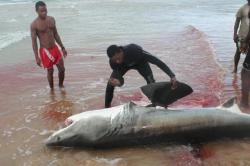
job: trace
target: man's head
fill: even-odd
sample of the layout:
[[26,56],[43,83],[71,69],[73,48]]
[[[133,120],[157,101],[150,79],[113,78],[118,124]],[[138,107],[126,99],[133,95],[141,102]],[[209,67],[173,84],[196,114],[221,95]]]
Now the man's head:
[[38,1],[35,5],[36,11],[37,13],[40,18],[45,19],[47,15],[47,9],[46,4],[42,1]]
[[123,63],[124,56],[122,48],[116,45],[112,45],[110,46],[109,46],[107,50],[107,54],[110,59],[112,63],[120,64]]

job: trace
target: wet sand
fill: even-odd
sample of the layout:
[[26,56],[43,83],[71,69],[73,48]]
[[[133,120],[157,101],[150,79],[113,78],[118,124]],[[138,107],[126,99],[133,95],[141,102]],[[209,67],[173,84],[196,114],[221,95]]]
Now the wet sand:
[[[222,140],[201,145],[198,149],[190,145],[170,144],[163,144],[105,150],[62,148],[51,149],[46,147],[43,141],[53,132],[64,126],[64,120],[70,115],[89,110],[103,108],[104,104],[104,95],[106,83],[111,72],[106,56],[89,56],[83,57],[78,55],[87,51],[83,49],[68,50],[70,54],[66,61],[66,69],[65,92],[56,88],[54,93],[50,92],[46,78],[46,71],[35,66],[34,61],[29,61],[18,65],[1,68],[0,73],[1,80],[0,85],[0,103],[1,107],[0,118],[0,157],[1,165],[74,165],[101,166],[105,165],[109,166],[113,165],[122,166],[146,166],[157,165],[161,166],[170,165],[250,165],[250,140],[246,139],[238,140]],[[187,83],[192,86],[194,90],[193,94],[175,103],[172,107],[204,107],[215,106],[237,94],[240,99],[241,92],[241,85],[240,80],[232,86],[230,80],[224,80],[225,77],[229,79],[229,73],[223,70],[221,66],[216,62],[214,49],[202,32],[190,26],[178,33],[172,34],[164,34],[165,37],[155,38],[143,44],[144,48],[150,52],[156,55],[167,63],[175,72],[179,80]],[[135,71],[129,71],[125,78],[125,86],[116,90],[113,106],[133,100],[140,100],[142,96],[141,97],[138,88],[146,83]],[[156,67],[152,65],[157,81],[169,80],[168,76],[162,72]],[[55,72],[54,79],[54,84],[58,83],[57,72]]]

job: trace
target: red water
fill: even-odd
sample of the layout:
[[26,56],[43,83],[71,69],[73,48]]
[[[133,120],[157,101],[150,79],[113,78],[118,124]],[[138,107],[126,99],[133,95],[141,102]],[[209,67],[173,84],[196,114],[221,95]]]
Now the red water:
[[[27,62],[19,65],[1,68],[0,73],[0,103],[1,107],[0,118],[0,157],[1,165],[97,165],[140,165],[145,166],[158,165],[162,166],[169,165],[250,165],[250,141],[245,139],[236,141],[228,140],[224,140],[201,145],[197,148],[189,145],[161,145],[145,146],[106,150],[62,149],[50,149],[45,146],[43,142],[52,132],[62,127],[65,119],[69,116],[83,111],[103,108],[104,104],[104,95],[106,83],[111,71],[106,56],[86,57],[76,56],[87,50],[79,50],[69,50],[70,55],[66,60],[66,70],[65,91],[55,90],[55,93],[50,93],[46,79],[46,71],[35,66],[33,61]],[[153,39],[143,43],[143,47],[150,52],[156,55],[170,66],[177,75],[177,79],[192,86],[194,90],[193,94],[178,101],[171,107],[201,107],[216,106],[233,96],[231,92],[235,92],[241,99],[241,86],[240,79],[233,84],[224,83],[224,74],[226,74],[214,59],[215,55],[213,48],[203,33],[192,27],[188,27],[185,31],[175,34],[166,34],[165,37]],[[125,78],[125,86],[116,90],[113,106],[133,100],[140,100],[142,97],[138,89],[146,82],[134,71],[129,71]],[[170,80],[165,74],[156,67],[152,66],[157,81]],[[58,80],[55,75],[55,84]]]

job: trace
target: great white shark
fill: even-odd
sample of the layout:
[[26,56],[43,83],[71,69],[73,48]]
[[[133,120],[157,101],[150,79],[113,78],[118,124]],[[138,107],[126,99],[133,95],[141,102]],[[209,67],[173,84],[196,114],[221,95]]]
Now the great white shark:
[[250,115],[242,112],[236,103],[236,99],[234,98],[217,107],[205,108],[171,109],[167,109],[151,107],[146,107],[138,106],[131,102],[126,104],[110,108],[85,112],[71,116],[66,121],[71,123],[66,127],[52,134],[46,141],[46,146],[83,147],[103,147],[121,146],[129,144],[138,144],[150,142],[169,141],[185,140],[192,141],[201,141],[213,139],[224,138],[246,137],[250,135]]

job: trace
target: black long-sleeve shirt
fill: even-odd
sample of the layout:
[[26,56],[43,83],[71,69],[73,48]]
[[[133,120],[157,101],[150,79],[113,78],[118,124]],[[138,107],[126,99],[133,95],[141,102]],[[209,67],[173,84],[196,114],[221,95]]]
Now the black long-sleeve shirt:
[[[122,85],[124,82],[123,75],[130,69],[136,69],[136,66],[140,66],[146,63],[150,63],[156,65],[161,69],[171,78],[175,77],[175,75],[166,64],[156,57],[145,51],[139,46],[135,44],[131,44],[121,47],[124,53],[124,60],[122,64],[115,64],[110,61],[110,65],[113,70],[111,76],[120,80]],[[105,103],[105,107],[110,107],[111,102],[113,98],[114,88],[114,86],[110,85],[108,81],[108,83],[106,88]]]

